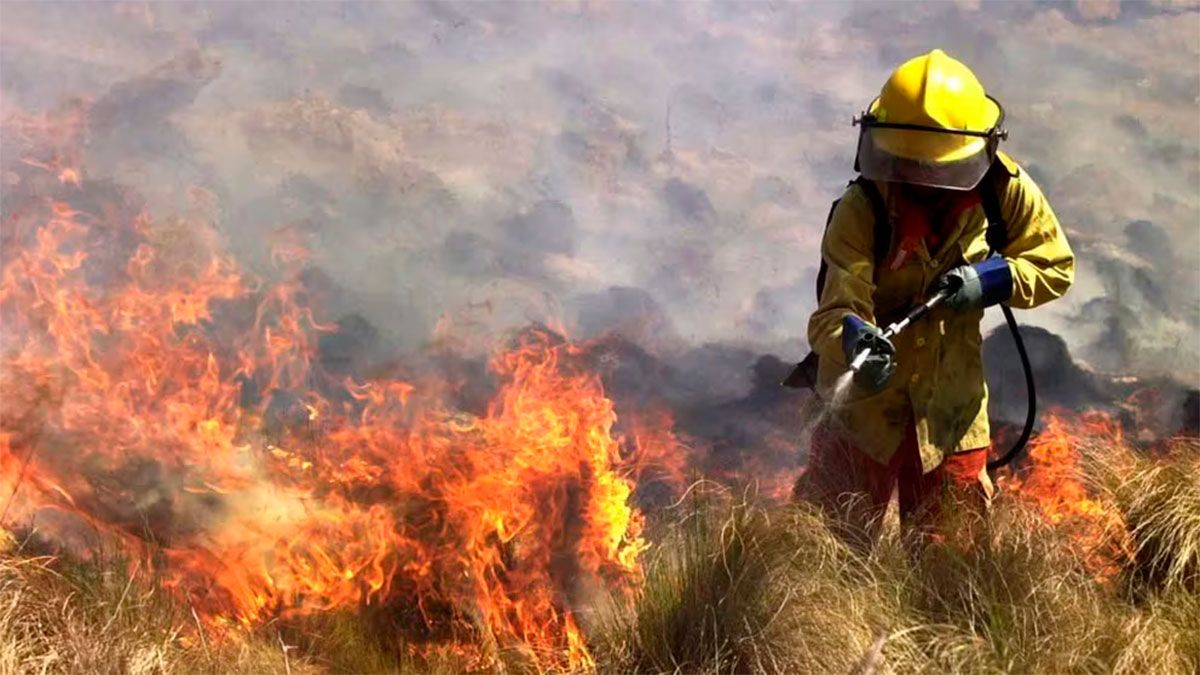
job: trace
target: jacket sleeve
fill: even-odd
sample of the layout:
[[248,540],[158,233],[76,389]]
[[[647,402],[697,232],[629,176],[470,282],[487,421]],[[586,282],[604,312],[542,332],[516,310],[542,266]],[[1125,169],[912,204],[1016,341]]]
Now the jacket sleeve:
[[1009,181],[1003,205],[1007,222],[1009,243],[1000,252],[1007,260],[1013,273],[1013,293],[1009,303],[1013,308],[1030,309],[1062,296],[1073,283],[1075,268],[1075,258],[1058,220],[1040,189],[1026,171],[1018,170],[1018,175]]
[[809,320],[808,337],[811,347],[822,359],[846,366],[840,343],[842,318],[848,313],[875,324],[873,297],[874,290],[873,229],[871,207],[857,185],[847,190],[835,208],[822,242],[822,257],[827,267],[826,278],[817,309]]

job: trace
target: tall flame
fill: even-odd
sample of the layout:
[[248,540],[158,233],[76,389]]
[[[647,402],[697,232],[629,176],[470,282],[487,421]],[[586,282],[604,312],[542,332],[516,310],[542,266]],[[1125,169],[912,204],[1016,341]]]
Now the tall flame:
[[[265,620],[364,605],[414,607],[431,640],[451,641],[486,664],[496,651],[470,645],[526,646],[542,665],[587,668],[591,662],[571,609],[584,580],[627,589],[638,580],[643,518],[632,502],[636,474],[647,466],[637,451],[675,442],[668,430],[638,430],[628,440],[615,432],[616,414],[597,376],[574,364],[581,348],[545,332],[529,331],[490,360],[499,389],[481,416],[455,410],[440,396],[445,387],[385,378],[358,380],[332,375],[313,362],[320,337],[338,329],[320,321],[297,274],[267,289],[243,274],[232,260],[216,253],[171,251],[156,245],[154,228],[145,216],[116,220],[87,213],[67,199],[41,203],[4,222],[6,250],[0,284],[0,382],[7,393],[0,411],[0,468],[7,521],[33,520],[41,532],[78,545],[98,533],[157,566],[167,585],[216,627],[252,626]],[[297,266],[307,256],[290,245],[277,252],[277,264]]]
[[1034,504],[1049,523],[1066,529],[1085,564],[1099,579],[1111,579],[1119,570],[1119,566],[1128,556],[1129,545],[1125,538],[1125,524],[1121,513],[1113,504],[1105,502],[1092,494],[1082,476],[1083,448],[1097,444],[1123,444],[1122,428],[1104,413],[1092,411],[1072,416],[1060,411],[1051,411],[1045,418],[1045,427],[1029,442],[1028,463],[1019,473],[1001,476],[1000,483],[1003,488]]

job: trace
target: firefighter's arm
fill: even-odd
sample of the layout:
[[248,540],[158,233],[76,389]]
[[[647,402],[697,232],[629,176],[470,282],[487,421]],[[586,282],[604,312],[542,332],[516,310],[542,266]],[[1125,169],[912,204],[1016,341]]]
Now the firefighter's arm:
[[1012,293],[1009,303],[1012,307],[1026,309],[1035,307],[1061,296],[1068,290],[1074,280],[1075,262],[1074,255],[1057,218],[1040,189],[1026,171],[1017,170],[1018,175],[1010,180],[1002,200],[1002,207],[1008,230],[1008,244],[999,252],[1007,261],[1012,272]]
[[821,357],[844,367],[845,359],[840,343],[843,316],[853,314],[870,323],[875,323],[873,300],[874,285],[873,280],[873,215],[867,200],[858,187],[850,187],[836,206],[822,242],[822,256],[827,268],[825,281],[816,313],[811,316],[808,327],[808,338],[812,349]]

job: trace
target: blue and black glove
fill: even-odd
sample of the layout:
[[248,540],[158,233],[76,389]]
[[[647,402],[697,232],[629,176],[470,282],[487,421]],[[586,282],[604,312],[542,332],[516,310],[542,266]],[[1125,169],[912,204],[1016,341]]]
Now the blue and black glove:
[[864,349],[870,354],[854,376],[854,381],[869,391],[876,392],[883,389],[896,367],[894,345],[882,333],[880,329],[852,314],[848,314],[843,319],[842,345],[847,364],[851,363]]
[[950,308],[958,310],[981,309],[1005,302],[1010,299],[1013,291],[1013,279],[1011,269],[1003,257],[993,257],[981,262],[960,266],[949,271],[939,279],[934,288],[938,292],[946,290],[952,291],[943,304]]

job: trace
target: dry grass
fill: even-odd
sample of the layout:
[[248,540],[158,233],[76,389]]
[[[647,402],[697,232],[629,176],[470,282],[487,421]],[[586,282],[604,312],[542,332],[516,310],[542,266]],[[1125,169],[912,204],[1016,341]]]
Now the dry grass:
[[288,623],[273,623],[248,634],[234,634],[218,637],[198,630],[198,617],[169,597],[152,578],[121,561],[83,562],[64,556],[29,556],[3,531],[7,546],[0,556],[0,673],[129,673],[134,674],[210,672],[233,673],[380,673],[384,672],[465,673],[463,661],[451,652],[432,652],[419,660],[406,651],[399,632],[389,629],[384,618],[368,613],[331,614]]
[[216,644],[199,641],[189,622],[195,621],[165,597],[151,580],[120,563],[100,565],[47,557],[23,557],[19,552],[0,555],[0,673],[152,673],[214,671],[241,673],[283,672],[289,669],[297,675],[315,670],[300,659],[291,658],[286,665],[281,647],[266,640],[228,639]]
[[[1052,526],[1017,497],[1003,494],[987,519],[950,528],[958,535],[910,556],[890,527],[878,549],[865,557],[844,546],[819,516],[802,507],[771,507],[709,487],[699,487],[657,521],[643,589],[636,596],[609,599],[581,616],[601,672],[680,673],[808,672],[819,673],[1200,673],[1200,453],[1194,444],[1153,459],[1118,448],[1092,449],[1086,472],[1102,502],[1120,511],[1127,526],[1128,556],[1115,580],[1098,581],[1064,528]],[[169,601],[146,575],[121,564],[96,565],[10,552],[0,555],[0,672],[463,672],[465,665],[450,652],[415,661],[403,644],[403,631],[384,610],[323,616],[299,624],[266,626],[254,635],[211,643],[198,640],[191,614]],[[516,656],[497,670],[510,673],[528,670]],[[285,664],[282,644],[292,645]]]
[[1127,570],[1131,591],[1186,589],[1195,592],[1200,589],[1200,439],[1186,439],[1172,443],[1156,458],[1125,451],[1120,448],[1099,448],[1088,454],[1090,460],[1087,473],[1096,489],[1114,503],[1123,515],[1130,535],[1135,561]]
[[907,578],[893,578],[906,595],[912,621],[933,626],[927,648],[938,672],[1036,672],[1040,673],[1111,672],[1119,659],[1132,647],[1123,621],[1134,616],[1084,566],[1067,539],[1067,533],[1046,526],[1041,516],[1011,496],[998,500],[991,515],[963,539],[931,546],[910,566]]
[[956,535],[913,556],[904,552],[892,527],[877,550],[864,559],[843,546],[820,518],[800,507],[767,508],[712,494],[687,500],[648,564],[645,590],[631,601],[614,601],[593,624],[593,643],[601,660],[616,672],[862,672],[864,661],[876,672],[994,673],[1200,673],[1200,594],[1196,574],[1200,542],[1200,455],[1194,445],[1153,460],[1123,448],[1093,448],[1086,466],[1101,503],[1122,513],[1135,555],[1123,560],[1119,578],[1100,581],[1072,537],[1071,525],[1051,526],[1033,507],[1014,495],[1001,495],[986,519],[947,528]]
[[818,515],[799,508],[768,509],[730,500],[722,494],[695,493],[678,508],[678,521],[670,524],[649,563],[644,591],[631,601],[616,600],[600,614],[592,633],[599,660],[612,670],[626,672],[849,672],[881,635],[887,638],[883,650],[886,657],[918,658],[915,636],[891,630],[902,623],[901,598],[872,575],[880,568],[858,558],[828,531]]

